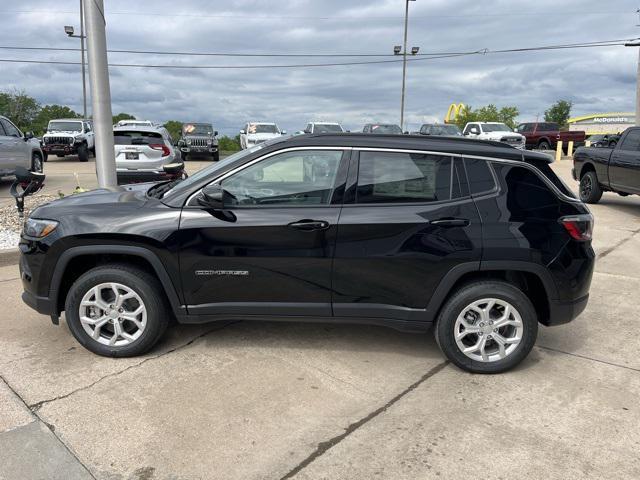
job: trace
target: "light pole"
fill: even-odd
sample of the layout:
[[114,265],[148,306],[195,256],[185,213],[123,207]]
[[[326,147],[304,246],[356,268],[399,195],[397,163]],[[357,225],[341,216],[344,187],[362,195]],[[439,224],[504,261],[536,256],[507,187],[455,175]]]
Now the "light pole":
[[[402,82],[401,105],[400,126],[404,133],[404,110],[405,100],[406,78],[407,52],[408,21],[409,6],[409,2],[414,0],[406,0],[404,31],[404,38],[403,47],[399,46],[394,46],[394,54],[396,55],[403,54],[403,69]],[[411,55],[415,55],[419,52],[419,47],[412,47],[411,51]]]
[[74,26],[65,26],[64,30],[67,35],[72,38],[80,38],[81,42],[81,53],[82,75],[83,99],[83,118],[87,120],[87,107],[86,84],[85,57],[85,44],[84,44],[86,36],[84,34],[84,19],[83,4],[82,0],[80,0],[80,35],[74,35]]
[[[640,126],[640,50],[639,52],[637,72],[636,95],[636,123],[635,121],[636,126]],[[635,41],[633,42],[625,43],[625,47],[640,47],[640,41]]]

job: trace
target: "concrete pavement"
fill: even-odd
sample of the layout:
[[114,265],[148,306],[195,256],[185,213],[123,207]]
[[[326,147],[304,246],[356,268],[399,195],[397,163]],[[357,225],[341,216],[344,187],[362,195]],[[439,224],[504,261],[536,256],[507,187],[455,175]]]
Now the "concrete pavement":
[[[541,329],[536,346],[527,360],[515,370],[498,376],[473,376],[446,363],[430,335],[405,334],[377,327],[248,322],[172,327],[158,347],[144,357],[114,360],[94,356],[76,344],[64,323],[57,327],[22,304],[16,266],[0,268],[0,378],[0,479],[43,478],[154,479],[240,479],[489,478],[566,479],[571,478],[640,479],[640,407],[640,339],[637,335],[637,293],[640,286],[640,198],[605,194],[600,204],[591,207],[596,219],[594,246],[599,256],[587,310],[570,325]],[[576,184],[568,177],[571,161],[553,166],[573,188]]]

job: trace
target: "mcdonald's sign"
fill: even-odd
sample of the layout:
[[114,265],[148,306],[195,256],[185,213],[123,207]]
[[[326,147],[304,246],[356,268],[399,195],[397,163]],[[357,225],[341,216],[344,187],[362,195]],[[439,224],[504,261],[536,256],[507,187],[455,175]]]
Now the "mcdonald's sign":
[[466,109],[466,106],[462,103],[457,104],[453,103],[449,106],[444,122],[447,124],[454,123],[458,116],[462,111]]

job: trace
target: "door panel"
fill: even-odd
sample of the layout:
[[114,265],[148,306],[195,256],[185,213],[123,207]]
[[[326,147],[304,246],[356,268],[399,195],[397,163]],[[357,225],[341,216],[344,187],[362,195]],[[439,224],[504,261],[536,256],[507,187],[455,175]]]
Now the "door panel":
[[2,144],[0,147],[2,150],[3,164],[2,168],[7,168],[12,170],[17,166],[29,167],[30,159],[27,152],[30,154],[31,149],[29,144],[25,142],[17,128],[5,119],[0,119],[4,130],[4,135],[1,139]]
[[640,129],[635,129],[629,131],[619,146],[613,150],[611,156],[609,173],[611,186],[619,189],[625,192],[636,193],[640,193]]

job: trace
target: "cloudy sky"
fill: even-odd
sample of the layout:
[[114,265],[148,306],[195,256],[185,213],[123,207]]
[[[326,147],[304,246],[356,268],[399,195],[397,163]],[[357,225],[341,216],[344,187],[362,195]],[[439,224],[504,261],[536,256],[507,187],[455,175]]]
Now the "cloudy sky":
[[[335,120],[354,130],[371,121],[399,123],[402,63],[305,68],[229,69],[190,70],[112,67],[110,71],[113,112],[128,112],[146,120],[212,121],[222,133],[233,134],[248,120],[275,121],[289,131],[301,130],[307,121],[315,119]],[[267,1],[159,0],[140,2],[105,0],[108,49],[250,54],[390,54],[402,41],[405,0],[291,0]],[[520,121],[533,120],[559,97],[574,101],[574,114],[634,110],[637,55],[636,48],[608,47],[603,48],[478,55],[415,61],[408,65],[406,112],[408,128],[413,129],[425,121],[442,120],[450,103],[515,105],[521,110]],[[514,0],[419,0],[410,3],[409,46],[419,46],[422,53],[491,50],[622,39],[640,37],[636,0],[539,0],[535,2]],[[63,25],[79,25],[78,0],[22,0],[18,2],[5,1],[0,8],[0,46],[75,47],[79,42],[64,35]],[[0,90],[18,88],[37,98],[42,104],[59,103],[81,112],[81,78],[79,65],[0,64]],[[360,61],[376,58],[319,57],[314,58],[169,56],[109,53],[110,63],[241,66]],[[79,61],[79,52],[14,51],[2,49],[0,58]]]

